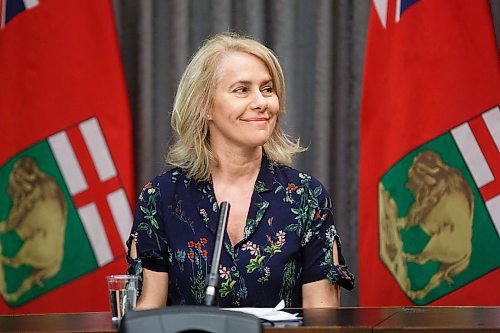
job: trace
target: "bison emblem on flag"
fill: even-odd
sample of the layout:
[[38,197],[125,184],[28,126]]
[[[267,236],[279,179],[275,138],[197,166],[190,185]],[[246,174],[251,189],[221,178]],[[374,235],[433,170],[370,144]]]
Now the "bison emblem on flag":
[[431,302],[500,267],[500,240],[498,232],[500,220],[500,110],[498,106],[424,144],[406,155],[382,176],[379,185],[379,256],[398,283],[404,293],[416,304],[422,305]]
[[24,243],[14,257],[10,258],[0,255],[0,264],[12,267],[18,267],[25,265],[33,267],[31,274],[23,280],[22,284],[15,292],[7,293],[5,279],[0,267],[0,293],[6,301],[17,301],[24,293],[32,288],[34,284],[42,285],[45,280],[51,278],[59,272],[64,254],[64,244],[67,219],[67,203],[63,192],[53,177],[41,171],[33,158],[29,157],[23,157],[16,161],[10,174],[9,179],[8,192],[12,200],[12,205],[7,218],[0,226],[0,234],[14,231]]

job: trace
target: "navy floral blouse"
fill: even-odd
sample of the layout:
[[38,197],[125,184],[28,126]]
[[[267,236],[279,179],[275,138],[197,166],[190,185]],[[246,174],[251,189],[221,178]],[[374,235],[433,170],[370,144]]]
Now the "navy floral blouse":
[[[287,307],[302,307],[302,285],[311,282],[326,279],[349,290],[354,287],[354,277],[348,269],[341,252],[341,243],[333,223],[331,200],[323,185],[317,180],[292,168],[272,163],[264,156],[252,196],[243,239],[233,247],[226,232],[219,270],[218,305],[222,307],[273,307],[283,298]],[[197,182],[189,178],[182,170],[175,168],[155,178],[145,186],[139,197],[132,229],[132,235],[127,244],[130,250],[132,238],[136,240],[138,258],[134,259],[128,255],[128,274],[138,275],[142,283],[142,268],[169,273],[168,304],[203,304],[206,285],[206,277],[209,273],[218,220],[218,207],[212,185],[208,182]],[[333,265],[333,243],[336,239],[338,246],[339,265]]]

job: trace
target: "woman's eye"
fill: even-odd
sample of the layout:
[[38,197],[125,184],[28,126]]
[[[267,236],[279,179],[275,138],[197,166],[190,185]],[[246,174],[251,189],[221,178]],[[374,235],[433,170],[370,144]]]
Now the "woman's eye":
[[263,92],[268,94],[272,94],[274,91],[273,87],[265,87],[263,90]]
[[245,93],[249,90],[245,87],[238,87],[240,88],[236,88],[234,91],[234,92],[239,93]]

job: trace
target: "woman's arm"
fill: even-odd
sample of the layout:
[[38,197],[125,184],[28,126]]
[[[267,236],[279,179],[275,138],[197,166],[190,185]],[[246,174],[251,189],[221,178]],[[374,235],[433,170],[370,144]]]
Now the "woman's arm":
[[168,273],[164,272],[157,272],[143,268],[143,283],[141,296],[138,298],[136,309],[141,310],[164,307],[166,306],[168,291]]
[[[339,288],[337,284],[333,285],[326,279],[321,280],[305,284],[302,286],[303,302],[303,308],[328,307],[340,307],[340,295]],[[338,258],[337,245],[336,240],[333,245],[334,263],[336,265],[338,265]]]
[[340,294],[338,285],[333,285],[326,279],[321,280],[305,284],[302,286],[303,300],[303,307],[306,308],[333,307],[335,308],[340,306]]
[[[142,310],[162,307],[166,306],[168,291],[168,273],[164,272],[158,272],[143,268],[143,283],[141,295],[137,301],[136,310]],[[130,249],[130,256],[135,259],[137,258],[137,249],[135,240],[133,238]]]

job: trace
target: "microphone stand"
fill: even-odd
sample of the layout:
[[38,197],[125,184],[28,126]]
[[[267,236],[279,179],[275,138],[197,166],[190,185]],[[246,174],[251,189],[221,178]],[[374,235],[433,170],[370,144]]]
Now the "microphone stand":
[[205,295],[205,305],[210,306],[214,305],[214,302],[217,290],[219,277],[218,270],[220,262],[221,251],[224,241],[224,235],[229,215],[230,204],[224,201],[220,205],[219,212],[218,227],[216,235],[210,272],[208,277],[208,281],[206,290]]

